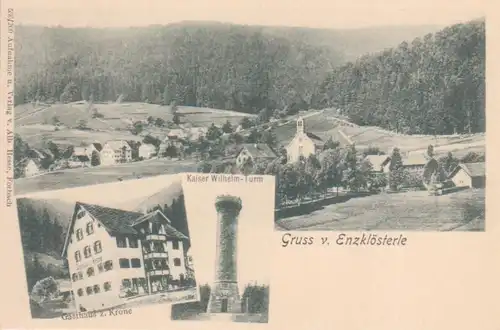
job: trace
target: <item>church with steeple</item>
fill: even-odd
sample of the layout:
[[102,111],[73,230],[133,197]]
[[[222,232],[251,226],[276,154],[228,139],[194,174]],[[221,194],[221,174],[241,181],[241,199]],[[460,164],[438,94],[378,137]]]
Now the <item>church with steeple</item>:
[[318,152],[322,151],[324,146],[324,142],[317,136],[311,132],[307,132],[304,119],[302,117],[298,117],[296,124],[296,133],[294,137],[285,148],[287,152],[287,161],[290,163],[297,162],[302,157],[306,159],[311,155],[317,154]]

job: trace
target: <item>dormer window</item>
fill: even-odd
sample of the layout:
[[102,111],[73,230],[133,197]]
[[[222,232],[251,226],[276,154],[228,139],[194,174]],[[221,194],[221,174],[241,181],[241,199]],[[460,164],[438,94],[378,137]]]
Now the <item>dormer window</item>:
[[76,218],[79,219],[80,219],[86,215],[86,214],[85,210],[81,209],[80,209],[77,214]]

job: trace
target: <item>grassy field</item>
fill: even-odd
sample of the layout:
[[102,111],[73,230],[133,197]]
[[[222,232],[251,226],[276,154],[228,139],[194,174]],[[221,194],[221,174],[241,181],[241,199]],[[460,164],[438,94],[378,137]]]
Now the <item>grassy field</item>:
[[429,196],[426,191],[422,191],[391,194],[383,194],[354,198],[342,203],[330,205],[306,215],[277,220],[276,230],[313,230],[317,231],[328,230],[398,230],[431,231],[461,230],[463,226],[467,226],[467,230],[484,230],[485,189],[466,190],[441,196]]
[[[351,125],[341,125],[335,110],[330,109],[326,109],[321,111],[317,111],[304,117],[306,130],[316,134],[324,140],[330,137],[342,145],[347,145],[352,142],[361,148],[371,146],[380,148],[383,151],[387,152],[396,146],[402,150],[408,152],[424,152],[430,144],[434,145],[436,154],[445,154],[450,151],[454,153],[458,157],[462,156],[471,151],[481,153],[485,153],[485,135],[481,134],[446,136],[420,135],[410,135],[398,134],[376,127]],[[278,140],[281,144],[285,144],[292,139],[296,131],[296,115],[287,122],[276,127],[276,135]]]
[[183,172],[196,172],[197,165],[194,161],[188,160],[179,161],[164,159],[153,159],[147,161],[128,163],[111,166],[106,166],[90,168],[81,168],[50,172],[37,176],[25,178],[20,178],[15,180],[15,194],[18,195],[40,191],[61,189],[84,186],[103,183],[114,182],[120,179],[127,180],[167,174],[173,174]]
[[[129,133],[129,127],[133,122],[146,119],[150,116],[172,121],[173,117],[170,106],[165,106],[143,103],[121,103],[97,104],[93,105],[104,118],[92,118],[89,109],[89,105],[85,102],[76,102],[68,104],[41,105],[37,106],[30,104],[19,105],[15,109],[15,118],[16,132],[33,147],[42,147],[45,142],[52,141],[56,143],[78,145],[91,142],[104,142],[111,139],[142,140],[142,138]],[[207,108],[189,107],[182,106],[177,109],[180,116],[181,123],[197,126],[207,127],[214,123],[220,126],[229,120],[233,125],[237,125],[244,116],[252,117],[253,115],[237,112]],[[82,119],[90,130],[84,131],[74,129]],[[61,125],[57,130],[53,124],[53,117],[57,117]],[[150,130],[157,132],[158,128],[154,127]],[[167,128],[160,128],[166,134]]]

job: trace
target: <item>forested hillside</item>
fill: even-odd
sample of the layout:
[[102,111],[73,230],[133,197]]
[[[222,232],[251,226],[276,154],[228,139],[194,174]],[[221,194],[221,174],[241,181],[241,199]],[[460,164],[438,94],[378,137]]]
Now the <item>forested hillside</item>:
[[433,35],[429,34],[409,42],[402,42],[398,47],[375,54],[365,56],[356,61],[337,68],[331,72],[321,89],[322,101],[316,107],[338,107],[354,122],[360,125],[372,125],[404,133],[425,134],[446,134],[484,132],[485,128],[485,24],[482,20],[448,27]]
[[[79,29],[28,27],[18,27],[16,49],[16,104],[35,100],[65,103],[84,99],[103,102],[117,100],[207,107],[257,113],[266,108],[270,111],[286,109],[285,114],[292,114],[299,110],[330,107],[338,108],[356,124],[377,126],[402,133],[419,134],[442,134],[483,132],[485,128],[485,29],[484,19],[448,27],[433,34],[412,35],[412,29],[398,35],[403,40],[394,41],[393,48],[387,48],[390,38],[383,38],[383,34],[367,30],[343,31],[297,28],[278,28],[190,22],[161,26],[120,29]],[[357,52],[371,52],[349,62]],[[391,29],[378,29],[391,36]]]
[[316,29],[245,26],[199,22],[186,22],[172,25],[119,29],[77,29],[18,26],[16,32],[16,105],[36,99],[68,102],[91,98],[95,101],[115,101],[121,94],[124,101],[133,101],[169,104],[174,101],[180,105],[191,105],[256,113],[263,108],[298,110],[308,108],[313,102],[313,95],[318,95],[318,87],[332,68],[367,51],[374,51],[398,44],[402,38],[412,38],[424,31],[434,31],[436,26],[384,29],[382,33],[376,29],[345,31]]

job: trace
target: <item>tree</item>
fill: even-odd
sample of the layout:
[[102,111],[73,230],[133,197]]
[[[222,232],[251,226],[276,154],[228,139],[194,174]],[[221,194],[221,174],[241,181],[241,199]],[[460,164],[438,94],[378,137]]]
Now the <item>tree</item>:
[[181,121],[180,122],[180,117],[178,113],[176,111],[173,115],[173,119],[172,120],[174,124],[179,125]]
[[52,121],[52,125],[57,126],[61,124],[61,123],[58,116],[54,115],[52,118],[51,123]]
[[143,131],[144,127],[143,128],[143,123],[139,121],[135,121],[137,122],[134,122],[130,131],[133,135],[137,135],[141,133]]
[[83,130],[88,130],[87,121],[83,119],[79,120],[77,124],[76,129]]
[[156,118],[154,122],[154,125],[158,127],[164,127],[165,125],[165,121],[161,118]]
[[230,120],[227,120],[222,127],[222,132],[227,133],[228,133],[228,134],[233,132],[234,131],[232,126],[230,122],[228,121]]
[[60,96],[60,102],[63,103],[69,103],[75,101],[77,97],[78,89],[77,85],[73,82],[71,80],[65,87],[61,95]]
[[218,139],[222,134],[221,130],[213,123],[212,123],[210,127],[208,129],[206,135],[206,139],[210,141],[214,141]]
[[93,150],[91,156],[91,166],[99,166],[100,164],[100,160],[99,153],[95,150]]
[[333,141],[332,137],[329,137],[325,142],[324,146],[324,150],[331,149],[336,149],[341,144],[337,141]]
[[354,145],[351,145],[347,151],[344,160],[345,171],[343,173],[343,185],[348,188],[352,191],[357,191],[361,188],[366,187],[367,181],[366,174],[370,172],[371,168],[367,168],[367,163],[363,163],[359,164],[358,161],[357,152]]
[[430,158],[433,158],[434,156],[434,149],[433,145],[429,145],[427,149],[426,155]]
[[253,122],[251,121],[249,117],[245,116],[245,118],[244,116],[240,122],[240,124],[242,129],[247,129],[253,126]]
[[402,159],[399,148],[394,148],[391,155],[391,159],[389,167],[390,172],[389,173],[389,185],[391,189],[395,191],[399,189],[399,186],[403,184],[404,180],[404,171]]
[[31,294],[31,298],[38,302],[42,302],[48,299],[56,293],[58,292],[58,287],[57,283],[52,276],[39,280],[33,287]]
[[161,142],[161,140],[148,134],[148,135],[145,136],[142,142],[145,144],[151,144],[155,146],[157,149],[160,146]]

